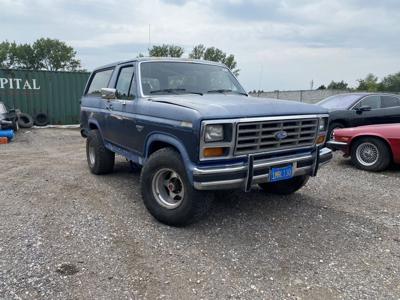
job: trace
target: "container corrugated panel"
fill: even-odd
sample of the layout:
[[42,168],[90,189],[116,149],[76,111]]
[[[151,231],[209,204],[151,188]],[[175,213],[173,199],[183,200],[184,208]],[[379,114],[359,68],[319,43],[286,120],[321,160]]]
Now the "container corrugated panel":
[[0,69],[0,101],[5,103],[8,108],[18,108],[23,112],[34,116],[39,113],[45,113],[49,116],[50,124],[75,124],[79,123],[79,118],[80,100],[86,83],[90,73],[84,72],[62,72]]

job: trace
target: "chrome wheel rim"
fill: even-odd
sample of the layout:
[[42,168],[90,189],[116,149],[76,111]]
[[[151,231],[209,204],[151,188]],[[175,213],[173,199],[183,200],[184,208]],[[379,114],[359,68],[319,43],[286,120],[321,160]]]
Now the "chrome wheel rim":
[[368,167],[373,165],[376,164],[379,158],[379,151],[377,147],[372,143],[367,142],[359,145],[356,150],[356,156],[358,161],[364,166]]
[[89,145],[89,152],[88,150],[89,156],[89,162],[91,166],[94,166],[95,164],[95,149],[90,143]]
[[184,196],[184,186],[181,178],[178,173],[168,168],[164,168],[158,171],[157,171],[153,178],[152,183],[152,191],[155,198],[158,204],[165,208],[169,209],[173,209],[177,207],[182,203]]

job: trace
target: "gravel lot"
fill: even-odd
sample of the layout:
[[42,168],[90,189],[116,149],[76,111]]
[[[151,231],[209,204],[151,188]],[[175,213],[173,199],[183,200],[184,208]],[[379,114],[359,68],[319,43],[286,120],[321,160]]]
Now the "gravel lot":
[[321,170],[319,176],[310,180],[306,187],[294,195],[287,197],[267,196],[260,191],[219,193],[208,218],[187,228],[172,228],[156,222],[146,211],[140,197],[139,174],[131,171],[127,162],[119,157],[113,174],[105,176],[90,175],[86,163],[85,142],[76,130],[43,129],[20,132],[14,142],[0,147],[0,299],[273,299],[400,299],[400,167],[394,167],[387,172],[376,174],[357,170],[337,153],[333,162]]

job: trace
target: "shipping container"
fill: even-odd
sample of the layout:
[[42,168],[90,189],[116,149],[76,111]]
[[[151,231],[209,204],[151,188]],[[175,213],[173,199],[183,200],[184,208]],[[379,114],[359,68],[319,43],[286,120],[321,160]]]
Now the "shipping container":
[[79,124],[79,119],[80,99],[82,95],[85,85],[90,73],[84,72],[44,71],[18,70],[10,69],[0,69],[0,101],[5,103],[8,108],[16,108],[21,110],[21,112],[27,113],[34,117],[39,113],[46,113],[51,124]]

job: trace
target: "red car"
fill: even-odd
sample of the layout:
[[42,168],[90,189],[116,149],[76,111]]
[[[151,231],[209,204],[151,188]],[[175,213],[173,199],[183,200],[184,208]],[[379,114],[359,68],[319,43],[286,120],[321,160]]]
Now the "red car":
[[350,156],[353,163],[357,168],[370,171],[381,171],[387,168],[391,162],[400,164],[400,123],[394,124],[371,125],[342,129],[336,129],[334,132],[333,140],[327,142],[327,145],[330,149],[343,151],[346,157]]

